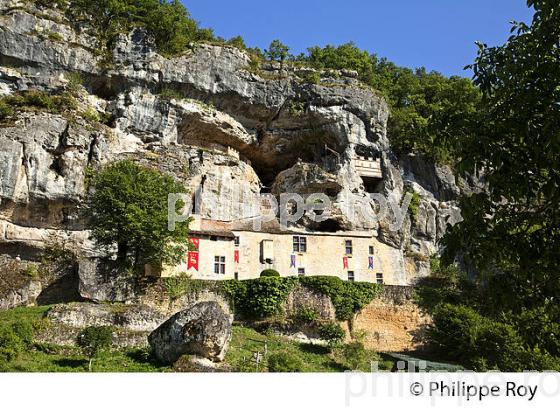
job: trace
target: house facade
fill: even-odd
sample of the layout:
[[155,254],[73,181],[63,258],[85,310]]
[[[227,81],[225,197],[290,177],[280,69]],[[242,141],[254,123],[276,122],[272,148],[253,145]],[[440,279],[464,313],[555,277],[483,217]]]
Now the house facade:
[[247,225],[206,220],[198,218],[191,225],[190,238],[193,248],[189,253],[186,261],[180,265],[164,268],[162,275],[166,277],[186,273],[194,279],[215,280],[237,279],[241,280],[258,278],[264,269],[273,269],[279,272],[281,276],[336,276],[343,280],[400,285],[406,285],[407,281],[401,252],[382,243],[369,232],[308,232],[296,230],[282,230],[276,226],[264,226],[258,231]]

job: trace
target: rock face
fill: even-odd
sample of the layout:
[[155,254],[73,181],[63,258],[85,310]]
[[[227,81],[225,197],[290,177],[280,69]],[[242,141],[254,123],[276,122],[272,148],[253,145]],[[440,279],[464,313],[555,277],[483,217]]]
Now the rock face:
[[[320,84],[308,84],[298,78],[299,68],[282,69],[271,62],[256,73],[249,69],[249,54],[233,47],[200,44],[183,56],[168,59],[158,54],[146,33],[139,29],[118,38],[104,56],[93,52],[101,47],[96,37],[77,29],[57,10],[41,9],[32,1],[0,0],[0,96],[32,89],[58,94],[67,87],[70,75],[79,74],[85,83],[78,98],[79,108],[70,115],[34,110],[21,111],[14,122],[0,124],[0,253],[25,255],[44,248],[54,235],[72,241],[80,261],[80,296],[95,301],[126,301],[134,294],[121,280],[104,283],[93,258],[101,257],[91,243],[80,211],[86,192],[86,171],[127,157],[162,170],[186,185],[202,217],[226,221],[254,218],[260,207],[257,196],[262,193],[325,193],[334,203],[330,220],[320,225],[304,218],[299,227],[314,230],[368,230],[396,251],[398,261],[405,260],[404,286],[429,272],[429,256],[439,251],[437,243],[449,225],[461,220],[456,198],[461,189],[450,169],[429,164],[414,155],[395,158],[387,131],[389,108],[383,98],[357,81],[355,72],[347,71],[334,75],[322,71]],[[401,231],[390,231],[391,216],[375,221],[354,213],[346,206],[353,201],[374,208],[370,192],[383,194],[391,206],[398,207],[407,191],[417,192],[421,199],[418,215],[406,217]],[[383,179],[373,186],[366,184],[356,169],[355,156],[364,151],[375,153],[381,160]],[[100,122],[82,114],[90,110],[112,121]],[[61,39],[51,40],[40,32],[57,32]],[[112,62],[103,61],[111,53]]]
[[364,341],[367,347],[382,352],[398,352],[422,350],[425,346],[425,335],[427,328],[431,323],[431,319],[414,303],[411,287],[385,286],[383,294],[366,306],[357,315],[353,323],[353,331],[364,333]]
[[147,306],[141,305],[126,306],[112,305],[100,305],[89,303],[75,303],[77,304],[58,305],[49,310],[47,317],[52,321],[76,328],[84,328],[90,326],[115,326],[127,330],[137,332],[151,332],[165,321],[165,315]]
[[232,333],[232,318],[224,312],[216,302],[202,302],[189,309],[176,314],[151,333],[148,340],[157,358],[164,363],[174,363],[182,356],[186,354],[199,356],[216,361],[222,361],[230,342]]

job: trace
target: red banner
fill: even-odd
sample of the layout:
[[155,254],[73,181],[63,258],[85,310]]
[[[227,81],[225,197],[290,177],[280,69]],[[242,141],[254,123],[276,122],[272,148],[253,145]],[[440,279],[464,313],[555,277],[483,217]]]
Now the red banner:
[[198,251],[200,246],[200,239],[198,238],[189,238],[189,241],[192,246],[192,247],[194,251]]
[[349,258],[347,257],[343,257],[343,267],[344,269],[348,269],[349,265]]
[[198,252],[189,252],[188,255],[188,265],[187,269],[189,269],[194,268],[197,272],[199,269],[199,256]]
[[239,263],[239,252],[240,251],[236,250],[234,252],[234,263]]

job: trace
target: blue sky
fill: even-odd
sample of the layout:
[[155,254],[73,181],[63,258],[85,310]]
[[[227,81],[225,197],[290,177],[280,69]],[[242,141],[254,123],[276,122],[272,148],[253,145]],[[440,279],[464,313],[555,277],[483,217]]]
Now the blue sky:
[[182,0],[191,14],[204,27],[213,27],[217,35],[228,38],[241,34],[248,45],[266,48],[272,39],[280,38],[296,54],[313,45],[340,44],[353,40],[359,47],[388,58],[399,65],[410,67],[424,66],[429,70],[436,70],[448,75],[471,75],[463,70],[464,66],[471,63],[476,55],[475,41],[479,40],[491,45],[501,44],[508,38],[511,19],[530,22],[532,13],[524,0],[349,0],[340,1],[324,0],[287,0],[274,2],[260,0]]

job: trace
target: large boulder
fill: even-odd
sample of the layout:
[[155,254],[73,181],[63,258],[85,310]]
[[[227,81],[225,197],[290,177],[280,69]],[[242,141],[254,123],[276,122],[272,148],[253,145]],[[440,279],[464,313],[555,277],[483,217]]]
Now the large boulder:
[[203,302],[195,305],[190,309],[177,313],[150,334],[148,341],[158,359],[165,363],[175,363],[182,355],[189,354],[199,356],[215,361],[222,361],[230,342],[232,333],[232,317],[224,312],[217,302]]

